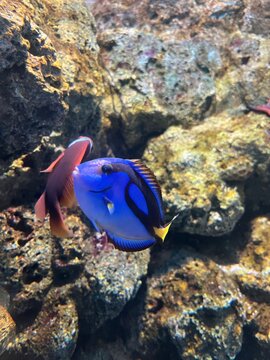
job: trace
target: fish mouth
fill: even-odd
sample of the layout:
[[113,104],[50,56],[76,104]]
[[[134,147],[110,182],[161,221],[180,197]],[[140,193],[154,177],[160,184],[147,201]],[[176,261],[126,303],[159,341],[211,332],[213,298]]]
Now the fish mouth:
[[89,192],[94,193],[101,193],[106,191],[112,188],[112,186],[109,186],[101,190],[88,190]]

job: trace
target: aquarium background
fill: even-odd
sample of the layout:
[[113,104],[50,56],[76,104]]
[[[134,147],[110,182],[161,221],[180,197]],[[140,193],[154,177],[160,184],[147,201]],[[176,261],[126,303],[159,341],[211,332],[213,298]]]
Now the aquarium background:
[[[268,0],[120,0],[0,0],[0,285],[5,296],[0,296],[0,359],[11,360],[29,359],[90,360],[266,360],[270,359],[270,196],[270,143],[269,104],[260,112],[258,106],[267,104],[270,93],[270,5]],[[46,174],[39,174],[79,135],[91,136],[96,144],[91,158],[107,156],[142,159],[155,174],[161,186],[167,220],[179,213],[164,244],[136,253],[127,253],[114,249],[97,249],[95,232],[78,207],[67,211],[65,219],[74,234],[73,238],[60,239],[51,236],[48,221],[42,224],[35,221],[34,206],[46,183]]]

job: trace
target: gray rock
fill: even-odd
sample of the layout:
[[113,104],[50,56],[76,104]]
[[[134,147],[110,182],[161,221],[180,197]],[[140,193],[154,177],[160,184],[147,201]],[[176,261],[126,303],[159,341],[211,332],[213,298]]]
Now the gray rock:
[[221,56],[217,48],[207,41],[194,40],[180,41],[163,41],[154,35],[134,30],[120,30],[103,33],[100,39],[102,62],[109,75],[108,80],[116,94],[112,97],[106,97],[102,105],[111,120],[111,124],[113,128],[118,126],[125,145],[127,149],[135,148],[146,142],[148,138],[165,130],[171,124],[178,124],[189,125],[201,121],[208,110],[215,95],[214,75],[222,66]]
[[[234,359],[241,349],[242,343],[243,320],[241,302],[242,298],[238,288],[232,279],[226,277],[225,273],[212,261],[193,252],[183,251],[175,254],[173,250],[162,255],[162,263],[157,264],[156,268],[147,281],[148,285],[146,295],[138,317],[133,324],[137,323],[137,334],[141,353],[149,360],[150,356],[160,358],[161,352],[167,348],[168,354],[172,345],[178,353],[172,359],[180,358],[185,360],[198,359]],[[133,341],[130,346],[135,346]],[[163,261],[169,258],[169,262]]]

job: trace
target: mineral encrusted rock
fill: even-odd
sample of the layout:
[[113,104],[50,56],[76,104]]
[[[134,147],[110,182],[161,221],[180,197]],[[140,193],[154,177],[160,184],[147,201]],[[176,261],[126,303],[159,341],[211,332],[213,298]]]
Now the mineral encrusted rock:
[[[178,127],[170,127],[164,134],[150,142],[144,154],[145,161],[153,170],[161,184],[163,191],[163,196],[167,207],[172,214],[180,213],[175,222],[179,230],[202,235],[222,235],[232,231],[234,227],[244,213],[245,206],[254,211],[262,205],[269,205],[268,199],[264,195],[269,189],[270,175],[269,171],[270,155],[269,138],[266,132],[269,126],[267,117],[252,114],[233,118],[225,114],[221,114],[217,117],[208,118],[203,124],[193,127],[192,132]],[[256,188],[256,194],[254,197],[254,188]]]
[[269,264],[270,254],[269,236],[270,226],[270,221],[269,216],[261,216],[254,219],[252,222],[250,231],[246,235],[248,241],[245,248],[241,253],[238,264],[224,267],[227,274],[234,278],[239,285],[241,291],[245,297],[243,304],[246,315],[246,321],[252,335],[253,342],[250,351],[254,359],[267,359],[270,355],[270,308],[269,304],[270,298],[270,268]]
[[38,315],[33,324],[19,334],[13,347],[9,349],[10,354],[10,358],[18,356],[21,359],[36,359],[40,358],[46,360],[69,360],[74,352],[78,335],[78,316],[75,302],[67,297],[67,290],[63,287],[53,289],[46,297],[44,301],[44,305]]
[[[212,261],[193,252],[185,251],[175,254],[171,251],[163,254],[161,263],[157,262],[155,272],[148,278],[146,296],[137,323],[138,339],[142,352],[147,359],[151,356],[159,358],[159,353],[167,348],[174,347],[179,358],[186,360],[197,359],[234,359],[240,350],[242,342],[243,322],[241,306],[241,294],[237,286],[232,279],[226,277],[224,272]],[[165,260],[170,259],[168,264]]]
[[[48,161],[56,146],[64,144],[80,134],[90,135],[96,135],[100,128],[99,97],[103,91],[102,73],[97,61],[98,53],[98,46],[96,42],[93,18],[85,6],[82,0],[74,2],[64,1],[32,1],[2,0],[0,6],[0,145],[0,200],[2,209],[12,203],[29,201],[37,195],[31,189],[31,182],[36,179],[41,166]],[[27,192],[27,197],[22,195]]]
[[[230,114],[242,114],[248,104],[262,102],[269,96],[269,88],[270,76],[267,68],[269,61],[269,42],[266,23],[269,12],[267,1],[196,1],[192,0],[166,1],[158,1],[142,0],[138,3],[126,0],[116,1],[101,0],[88,2],[97,22],[97,36],[100,47],[101,63],[107,73],[106,79],[110,86],[110,92],[106,92],[104,99],[101,105],[108,120],[108,139],[115,151],[121,151],[125,154],[141,155],[148,139],[162,132],[172,124],[188,126],[201,122],[214,112],[226,111]],[[120,136],[121,140],[120,150],[117,140]]]
[[13,319],[6,308],[1,305],[0,306],[0,356],[5,351],[9,343],[15,338],[16,326],[16,325]]
[[[34,222],[34,212],[21,207],[0,213],[1,226],[0,277],[0,284],[12,293],[11,313],[15,320],[19,319],[19,331],[14,345],[11,345],[6,358],[11,359],[25,355],[25,359],[31,359],[39,356],[43,359],[69,359],[75,348],[78,331],[78,316],[80,320],[80,332],[86,335],[92,334],[107,321],[117,317],[128,301],[135,297],[147,272],[149,257],[149,251],[137,254],[130,254],[111,249],[100,253],[95,250],[94,239],[89,228],[81,222],[77,214],[69,214],[66,220],[74,234],[74,238],[59,240],[50,236],[48,221],[43,225]],[[25,320],[23,314],[28,314]]]
[[103,107],[112,119],[122,114],[121,133],[127,149],[131,149],[146,141],[149,136],[163,131],[171,124],[180,124],[187,125],[201,120],[211,104],[212,98],[215,94],[214,76],[222,66],[219,50],[208,41],[163,41],[152,34],[147,34],[133,29],[122,31],[107,33],[105,38],[100,38],[100,43],[103,48],[101,53],[103,66],[107,69],[116,92],[113,103],[110,98],[103,102]]

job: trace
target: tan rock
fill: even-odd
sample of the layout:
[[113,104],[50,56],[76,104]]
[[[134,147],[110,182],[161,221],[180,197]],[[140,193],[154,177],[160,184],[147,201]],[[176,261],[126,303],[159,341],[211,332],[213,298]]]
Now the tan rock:
[[268,136],[266,132],[268,128],[268,119],[259,115],[252,115],[232,118],[225,114],[220,114],[219,116],[211,117],[203,124],[193,127],[192,131],[174,127],[169,128],[164,134],[150,142],[144,154],[144,158],[148,165],[154,172],[161,184],[165,203],[171,215],[180,214],[175,222],[179,230],[205,235],[220,235],[231,232],[237,222],[243,214],[245,209],[245,196],[248,195],[249,206],[256,208],[268,200],[264,195],[268,190],[269,173],[268,171],[270,150]]
[[0,83],[2,91],[0,93],[0,165],[1,172],[0,183],[0,196],[2,209],[12,203],[18,203],[22,201],[22,192],[28,192],[28,200],[37,196],[31,191],[33,182],[37,182],[39,170],[46,166],[50,160],[54,149],[60,145],[65,147],[79,135],[97,135],[101,125],[99,107],[99,98],[103,92],[103,83],[102,72],[98,62],[98,46],[96,42],[94,21],[83,0],[73,2],[60,0],[56,1],[37,1],[26,0],[22,1],[14,0],[9,1],[2,0],[0,6]]
[[10,341],[14,340],[15,336],[16,329],[16,325],[14,321],[9,313],[6,308],[1,305],[0,306],[0,356],[6,349]]

